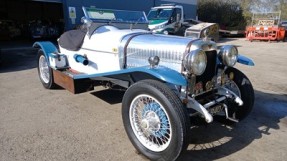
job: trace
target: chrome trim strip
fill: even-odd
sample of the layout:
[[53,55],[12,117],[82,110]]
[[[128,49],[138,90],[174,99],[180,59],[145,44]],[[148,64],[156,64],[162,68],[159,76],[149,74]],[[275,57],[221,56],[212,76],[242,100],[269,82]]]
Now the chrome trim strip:
[[118,54],[116,52],[112,52],[104,51],[96,50],[85,48],[79,48],[81,49],[95,52],[98,52],[112,54]]

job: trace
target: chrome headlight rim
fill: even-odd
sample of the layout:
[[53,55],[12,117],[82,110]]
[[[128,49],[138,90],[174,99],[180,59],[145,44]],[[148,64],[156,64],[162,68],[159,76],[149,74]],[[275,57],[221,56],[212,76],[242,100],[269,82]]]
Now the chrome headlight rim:
[[186,70],[191,74],[194,74],[198,76],[203,74],[206,68],[207,64],[207,60],[206,53],[201,49],[197,49],[192,51],[187,54],[186,55],[183,60],[183,65]]
[[222,63],[226,66],[233,67],[236,63],[238,59],[238,50],[236,46],[232,45],[225,45],[221,47],[219,53],[219,58]]

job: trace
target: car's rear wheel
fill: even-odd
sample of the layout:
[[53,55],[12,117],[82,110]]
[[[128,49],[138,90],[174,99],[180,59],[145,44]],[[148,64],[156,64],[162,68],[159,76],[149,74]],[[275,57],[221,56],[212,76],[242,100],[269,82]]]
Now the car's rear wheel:
[[52,69],[49,67],[47,58],[44,54],[42,50],[40,49],[38,52],[38,74],[41,82],[43,86],[47,89],[52,89],[56,87],[56,84],[54,82]]
[[169,88],[164,84],[160,82],[152,80],[146,80],[133,84],[125,93],[122,104],[122,116],[125,129],[129,138],[136,149],[143,155],[152,160],[175,160],[186,148],[188,144],[188,131],[190,126],[189,120],[184,110],[184,108],[178,96]]

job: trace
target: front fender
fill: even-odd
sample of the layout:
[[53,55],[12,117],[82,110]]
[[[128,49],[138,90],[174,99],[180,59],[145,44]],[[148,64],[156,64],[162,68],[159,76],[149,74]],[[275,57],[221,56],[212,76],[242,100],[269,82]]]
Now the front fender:
[[169,68],[164,67],[160,66],[155,68],[150,68],[149,66],[145,66],[143,67],[138,67],[126,69],[121,70],[117,71],[110,72],[97,74],[81,74],[73,76],[73,79],[93,78],[100,77],[107,77],[111,76],[116,75],[128,74],[136,72],[140,72],[148,74],[158,79],[171,84],[183,86],[187,86],[187,82],[184,76],[182,75],[178,72]]
[[251,66],[255,66],[255,65],[252,59],[251,59],[247,57],[242,55],[238,55],[238,57],[237,62],[242,64]]
[[169,68],[164,67],[160,67],[156,68],[144,67],[146,68],[141,68],[142,72],[146,72],[154,76],[159,79],[168,83],[169,83],[182,86],[187,86],[187,81],[183,75],[176,71]]
[[46,57],[49,64],[50,66],[49,57],[52,53],[58,52],[58,49],[56,47],[52,42],[48,41],[41,41],[39,42],[35,42],[32,47],[37,48],[41,48],[45,56]]

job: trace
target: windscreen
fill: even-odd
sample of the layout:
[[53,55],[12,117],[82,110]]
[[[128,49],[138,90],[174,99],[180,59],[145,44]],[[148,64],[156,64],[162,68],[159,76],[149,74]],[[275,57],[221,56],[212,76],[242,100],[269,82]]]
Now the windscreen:
[[148,17],[148,20],[159,20],[159,19],[163,20],[167,20],[171,17],[173,10],[174,9],[168,8],[169,9],[163,8],[160,8],[156,9],[152,9],[149,13],[147,17]]
[[119,22],[138,23],[148,23],[145,13],[140,11],[133,11],[117,10],[113,10],[103,9],[93,8],[83,7],[84,12],[86,17],[92,20],[108,21]]

